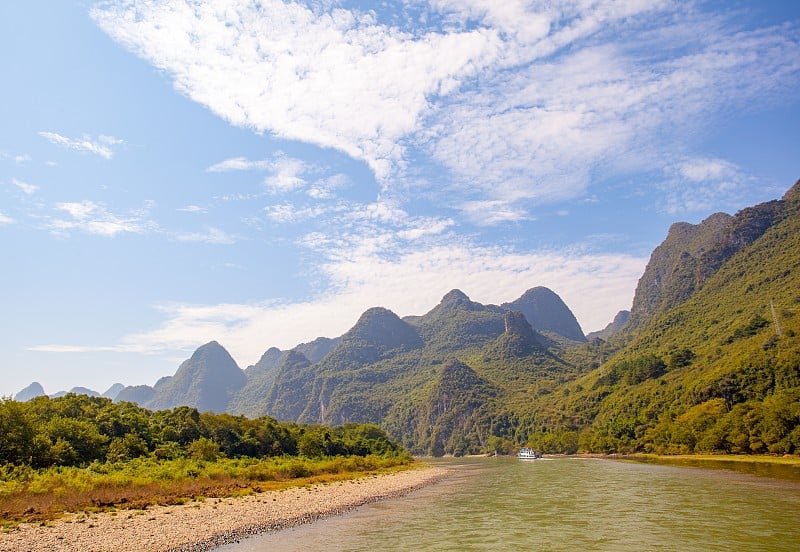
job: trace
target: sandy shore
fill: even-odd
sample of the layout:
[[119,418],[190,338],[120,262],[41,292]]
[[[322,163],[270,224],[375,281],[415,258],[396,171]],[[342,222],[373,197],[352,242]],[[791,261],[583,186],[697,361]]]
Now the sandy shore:
[[9,533],[0,533],[0,551],[171,551],[192,552],[208,550],[257,534],[311,522],[350,511],[362,505],[388,498],[398,497],[447,476],[447,469],[435,467],[401,472],[390,475],[372,476],[351,481],[261,493],[243,497],[189,502],[183,505],[150,507],[145,510],[124,510],[95,514],[69,514],[44,526],[23,524]]

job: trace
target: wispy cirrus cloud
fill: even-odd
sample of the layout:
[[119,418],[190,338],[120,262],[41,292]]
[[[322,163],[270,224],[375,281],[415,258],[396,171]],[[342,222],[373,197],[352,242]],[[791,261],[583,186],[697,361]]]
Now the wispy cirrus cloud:
[[152,205],[146,204],[143,208],[131,210],[123,214],[111,212],[104,204],[87,200],[79,202],[69,202],[57,203],[53,209],[59,214],[47,217],[44,227],[56,235],[65,236],[74,231],[105,237],[113,237],[119,234],[128,233],[140,234],[157,230],[158,225],[148,218],[148,212]]
[[[664,192],[666,197],[661,207],[667,213],[674,215],[708,212],[712,210],[736,210],[736,206],[747,202],[748,196],[755,187],[761,187],[765,185],[745,173],[739,166],[724,159],[704,157],[697,158],[684,158],[664,168],[666,178],[660,187]],[[775,194],[780,192],[776,187]]]
[[302,189],[310,197],[316,199],[332,199],[335,195],[334,191],[347,187],[349,183],[348,176],[341,174],[331,174],[320,176],[325,173],[325,169],[279,151],[273,155],[271,159],[252,160],[244,157],[235,157],[226,159],[207,168],[206,172],[257,171],[270,173],[263,180],[264,187],[271,194],[284,194]]
[[256,160],[250,160],[243,157],[235,157],[224,160],[209,167],[206,172],[248,171],[252,170],[269,172],[270,174],[264,178],[264,184],[267,190],[273,193],[283,193],[292,191],[305,186],[307,182],[303,176],[313,169],[302,160],[287,156],[279,151],[272,159]]
[[175,209],[180,212],[199,213],[205,213],[209,210],[207,208],[196,205],[186,205],[186,206]]
[[12,224],[16,222],[14,219],[0,212],[0,226]]
[[330,213],[331,208],[323,205],[305,206],[301,206],[288,202],[284,202],[276,204],[268,205],[263,210],[268,219],[274,222],[281,223],[296,223],[319,217]]
[[17,164],[25,164],[31,161],[32,157],[28,154],[10,154],[4,151],[0,151],[0,159],[6,159],[14,161]]
[[[380,10],[366,12],[341,4],[268,1],[227,4],[154,1],[146,4],[107,2],[92,9],[92,17],[111,37],[173,76],[175,88],[234,124],[338,150],[367,163],[385,189],[397,185],[394,176],[403,176],[411,158],[434,162],[422,170],[426,181],[438,183],[442,199],[474,220],[474,205],[497,208],[482,215],[481,224],[497,224],[527,218],[530,206],[580,197],[596,179],[664,166],[662,159],[685,155],[694,134],[723,110],[770,102],[793,93],[800,78],[800,28],[793,24],[744,31],[731,14],[712,13],[671,1],[529,3],[524,1],[452,0],[402,4],[416,16],[380,21]],[[294,190],[305,185],[303,172],[287,170],[266,179],[272,191]],[[214,170],[265,168],[266,163],[234,158]]]
[[218,245],[228,245],[233,244],[240,240],[241,238],[214,227],[211,227],[201,232],[186,232],[176,234],[175,239],[182,242],[197,243],[202,243]]
[[450,32],[409,32],[378,22],[373,13],[333,7],[324,11],[299,2],[266,1],[262,2],[214,3],[169,2],[141,4],[114,2],[97,5],[90,14],[103,30],[140,56],[173,75],[177,89],[234,124],[272,133],[280,137],[335,148],[368,163],[380,180],[388,177],[404,155],[400,140],[417,127],[420,114],[428,108],[428,97],[448,94],[493,58],[499,45],[497,32],[486,27]]
[[36,185],[19,180],[13,177],[11,183],[15,186],[25,194],[28,195],[32,195],[40,188]]
[[75,353],[98,352],[123,352],[120,347],[112,346],[95,346],[73,345],[49,344],[44,344],[25,347],[25,350],[38,352],[55,353]]
[[39,135],[56,145],[81,153],[89,153],[97,155],[105,159],[110,160],[114,154],[113,147],[123,143],[123,140],[111,136],[101,135],[96,139],[86,135],[80,138],[75,139],[66,137],[57,133],[46,131],[41,131]]
[[208,172],[224,172],[237,171],[260,170],[267,170],[272,166],[272,162],[268,160],[249,160],[243,157],[236,157],[232,158],[229,158],[210,166],[205,170]]

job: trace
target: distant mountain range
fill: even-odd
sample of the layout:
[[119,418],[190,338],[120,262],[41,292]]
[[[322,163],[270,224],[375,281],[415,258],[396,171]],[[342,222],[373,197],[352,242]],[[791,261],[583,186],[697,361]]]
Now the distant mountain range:
[[[742,210],[734,216],[718,213],[697,224],[675,223],[663,243],[655,249],[637,287],[631,311],[621,311],[604,330],[585,336],[572,312],[556,293],[544,287],[533,287],[515,301],[497,306],[476,303],[460,290],[452,290],[427,314],[402,318],[382,307],[368,309],[348,332],[337,338],[320,338],[287,351],[269,347],[257,363],[241,370],[222,345],[214,341],[200,347],[173,375],[162,378],[154,386],[112,387],[104,395],[153,409],[170,409],[178,406],[308,423],[339,424],[350,421],[379,423],[414,453],[444,454],[493,450],[513,444],[532,444],[550,451],[599,450],[779,452],[800,449],[800,307],[800,182],[780,199]],[[45,392],[34,383],[15,397],[23,401]],[[766,430],[757,429],[778,409],[783,421]],[[690,422],[695,424],[684,439],[676,428]],[[738,409],[751,412],[751,422],[742,421]]]
[[[69,393],[78,394],[82,394],[92,396],[101,396],[114,400],[117,396],[125,387],[122,383],[117,383],[101,394],[102,393],[83,387],[74,387],[67,391],[61,391],[49,396],[54,397],[64,396]],[[33,398],[46,395],[42,385],[38,382],[34,382],[13,396],[16,401],[27,401]]]

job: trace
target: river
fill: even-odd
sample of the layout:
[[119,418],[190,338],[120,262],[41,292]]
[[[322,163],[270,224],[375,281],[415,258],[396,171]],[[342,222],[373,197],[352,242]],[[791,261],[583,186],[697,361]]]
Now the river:
[[439,551],[548,550],[678,551],[699,550],[796,551],[800,549],[800,482],[768,478],[726,471],[577,458],[561,458],[524,461],[507,458],[451,459],[433,461],[453,468],[453,475],[444,481],[403,498],[365,506],[349,514],[308,525],[264,535],[217,549],[226,552],[306,551],[311,550],[373,552],[377,550]]

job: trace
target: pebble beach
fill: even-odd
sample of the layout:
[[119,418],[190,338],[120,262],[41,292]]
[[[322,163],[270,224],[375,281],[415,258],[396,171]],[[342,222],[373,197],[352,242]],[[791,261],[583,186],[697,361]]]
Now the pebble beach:
[[101,552],[140,550],[154,552],[197,552],[209,550],[269,531],[275,531],[342,514],[369,503],[402,496],[446,477],[447,470],[438,466],[404,471],[388,475],[375,475],[354,480],[265,492],[241,497],[191,501],[181,505],[149,507],[145,510],[121,510],[99,513],[71,513],[45,524],[22,524],[9,532],[0,534],[0,551],[94,551]]

